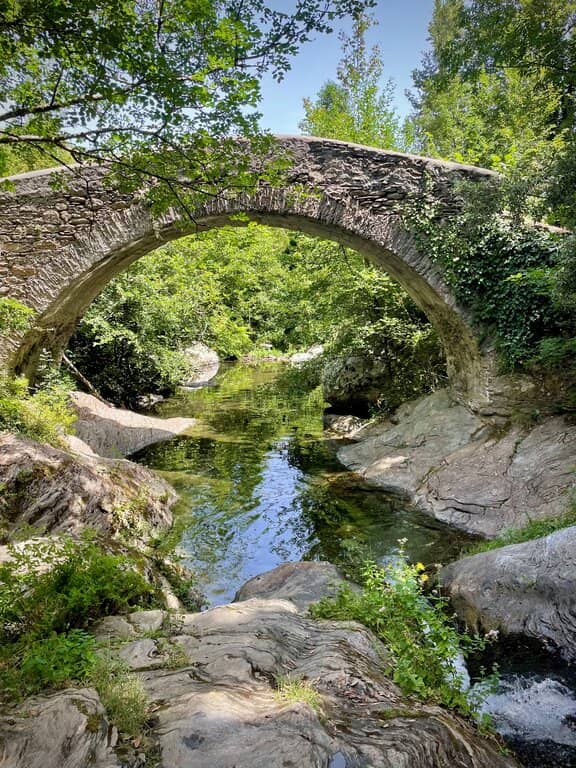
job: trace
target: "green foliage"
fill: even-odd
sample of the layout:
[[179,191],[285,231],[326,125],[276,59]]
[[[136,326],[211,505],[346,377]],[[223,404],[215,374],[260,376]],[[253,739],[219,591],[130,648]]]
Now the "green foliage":
[[0,432],[5,431],[15,432],[30,438],[57,446],[61,444],[63,433],[72,432],[72,426],[76,418],[69,405],[68,398],[68,387],[58,382],[51,381],[33,394],[29,392],[27,379],[0,375]]
[[562,529],[576,525],[576,503],[572,503],[566,512],[556,517],[530,521],[527,525],[519,528],[510,528],[506,530],[496,538],[479,542],[467,549],[464,555],[471,555],[500,548],[507,545],[516,544],[543,537]]
[[10,548],[11,560],[0,565],[0,678],[5,694],[11,698],[39,691],[45,687],[59,687],[73,680],[85,680],[95,662],[93,641],[82,631],[101,616],[124,612],[137,605],[150,603],[153,590],[125,556],[107,554],[89,536],[79,541],[68,537],[33,541]]
[[23,331],[27,330],[30,324],[34,311],[20,302],[12,298],[6,297],[0,297],[0,333],[6,333],[12,331]]
[[304,99],[305,119],[298,125],[305,134],[342,140],[370,146],[391,149],[407,149],[407,138],[400,125],[399,118],[393,105],[394,95],[394,83],[389,79],[381,86],[384,68],[379,48],[375,45],[369,53],[366,48],[365,33],[374,22],[369,16],[361,15],[355,18],[352,32],[349,36],[341,32],[342,56],[337,73],[337,82],[327,81],[320,90],[315,101]]
[[[417,204],[405,212],[405,221],[432,259],[442,265],[445,278],[462,304],[470,309],[479,326],[496,338],[503,365],[506,369],[525,368],[544,362],[539,356],[546,353],[545,340],[552,338],[570,339],[575,331],[572,314],[556,299],[552,275],[560,263],[563,244],[562,237],[547,230],[534,228],[492,209],[498,202],[498,191],[493,192],[496,199],[488,204],[482,198],[483,192],[463,187],[466,203],[460,215],[444,221],[439,220],[437,203]],[[570,350],[569,344],[565,348],[564,362]],[[553,362],[549,355],[547,363]]]
[[0,32],[0,175],[25,167],[66,163],[69,157],[77,161],[108,161],[125,189],[134,189],[153,178],[149,196],[159,209],[175,204],[189,213],[203,195],[226,190],[231,194],[254,183],[255,175],[249,164],[250,152],[242,151],[230,137],[244,136],[256,153],[270,145],[258,136],[259,77],[268,70],[279,81],[290,66],[290,58],[317,33],[330,32],[335,19],[361,12],[372,0],[309,0],[297,4],[292,14],[269,6],[262,0],[231,2],[224,0],[166,0],[160,3],[145,3],[134,0],[47,0],[43,4],[30,0],[8,0],[3,5]]
[[464,714],[473,714],[478,703],[473,696],[463,690],[461,678],[456,667],[457,658],[464,651],[478,650],[484,647],[484,641],[477,637],[459,635],[446,611],[446,602],[434,594],[424,596],[423,586],[427,578],[422,564],[410,565],[403,559],[383,567],[370,563],[365,565],[361,592],[344,585],[335,599],[325,598],[311,608],[314,617],[342,620],[356,620],[367,626],[381,639],[392,655],[391,673],[394,680],[406,694],[456,708]]
[[142,731],[148,718],[148,702],[146,692],[142,681],[138,676],[131,673],[127,665],[119,658],[108,652],[99,653],[91,669],[91,677],[92,683],[96,689],[105,708],[107,716],[122,734],[134,737],[138,736]]
[[45,688],[56,689],[65,687],[73,681],[83,682],[88,679],[96,662],[95,639],[83,630],[76,629],[62,634],[53,633],[44,638],[32,641],[24,647],[18,669],[12,669],[12,681],[4,679],[4,683],[8,682],[8,689],[12,688],[17,693],[35,693]]

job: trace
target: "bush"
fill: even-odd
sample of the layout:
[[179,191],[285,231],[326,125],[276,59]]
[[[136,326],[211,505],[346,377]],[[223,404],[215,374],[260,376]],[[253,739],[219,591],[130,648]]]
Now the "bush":
[[0,432],[7,431],[14,432],[36,440],[58,446],[62,444],[62,434],[72,432],[72,426],[76,418],[68,402],[68,387],[60,382],[50,382],[33,394],[29,393],[27,380],[23,378],[14,378],[0,375]]
[[314,617],[344,620],[356,620],[368,627],[382,640],[393,656],[392,677],[405,694],[457,708],[462,714],[473,714],[478,703],[464,689],[456,664],[463,651],[478,650],[484,646],[484,641],[477,637],[459,635],[451,619],[445,611],[446,603],[443,599],[433,594],[426,597],[422,590],[427,577],[422,564],[409,565],[401,552],[401,561],[382,567],[370,562],[366,564],[363,573],[363,588],[358,593],[345,584],[335,599],[325,598],[311,608]]
[[0,680],[5,694],[14,696],[35,692],[47,686],[58,687],[72,680],[85,680],[95,660],[93,642],[83,631],[101,616],[129,611],[137,605],[150,605],[153,590],[126,557],[103,552],[95,541],[87,537],[79,541],[65,537],[61,539],[42,540],[11,548],[12,560],[0,565]]

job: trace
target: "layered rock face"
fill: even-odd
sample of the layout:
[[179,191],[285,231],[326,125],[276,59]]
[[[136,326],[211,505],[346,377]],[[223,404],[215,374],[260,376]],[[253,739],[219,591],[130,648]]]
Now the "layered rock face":
[[454,402],[447,391],[440,392],[404,405],[397,411],[394,421],[368,426],[352,434],[356,443],[339,450],[338,457],[346,467],[360,474],[364,480],[375,486],[409,495],[420,507],[440,520],[469,533],[486,537],[494,537],[507,528],[525,526],[530,520],[557,516],[566,509],[570,490],[575,486],[574,459],[576,452],[576,426],[562,417],[549,418],[530,428],[516,426],[500,434],[462,406]]
[[0,436],[0,516],[7,533],[24,525],[32,525],[47,534],[76,534],[88,526],[108,538],[123,530],[127,530],[133,544],[146,540],[148,536],[168,528],[172,523],[171,507],[177,498],[175,492],[164,480],[146,468],[127,461],[103,459],[83,453],[74,454],[13,435],[5,434]]
[[[501,752],[495,741],[479,736],[471,724],[438,707],[407,699],[384,674],[391,660],[386,648],[366,629],[352,622],[315,621],[301,614],[313,596],[337,585],[337,574],[324,565],[311,563],[286,565],[246,585],[239,593],[252,596],[247,600],[195,614],[170,614],[155,610],[106,619],[96,630],[99,637],[125,642],[116,650],[145,686],[154,715],[151,734],[159,768],[374,768],[444,768],[452,765],[461,768],[513,768],[518,763]],[[103,715],[97,704],[86,709],[94,713],[91,732],[86,721],[76,723],[73,759],[62,760],[70,735],[70,724],[66,722],[47,739],[43,763],[37,762],[38,738],[25,739],[25,726],[32,732],[45,710],[66,706],[75,693],[67,691],[46,698],[25,724],[21,714],[26,704],[9,718],[0,719],[0,737],[14,733],[14,724],[21,728],[16,746],[10,754],[9,768],[85,768],[87,762],[78,762],[92,749],[96,768],[114,767],[113,740],[103,741]],[[315,693],[311,704],[304,694],[287,697],[277,683],[282,676]],[[274,585],[291,599],[281,599],[274,594]],[[94,692],[79,692],[80,696],[94,697]],[[79,716],[72,712],[75,724]]]
[[467,557],[443,568],[440,574],[441,583],[451,598],[452,604],[460,617],[468,626],[487,630],[496,629],[506,634],[532,637],[559,652],[566,661],[576,662],[576,527],[569,527],[545,537]]

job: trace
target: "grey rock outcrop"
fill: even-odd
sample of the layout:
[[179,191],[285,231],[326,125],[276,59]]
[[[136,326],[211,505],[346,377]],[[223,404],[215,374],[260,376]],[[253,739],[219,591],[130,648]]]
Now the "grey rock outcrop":
[[441,584],[448,594],[457,613],[471,627],[497,630],[505,634],[529,636],[560,652],[566,661],[576,662],[576,527],[570,527],[541,538],[464,558],[445,567],[440,573]]
[[219,370],[220,364],[220,360],[218,354],[206,345],[201,342],[196,343],[182,351],[189,365],[189,371],[185,378],[181,381],[181,385],[187,387],[197,387],[205,384],[215,377]]
[[131,411],[113,407],[88,394],[74,391],[71,395],[71,401],[77,416],[74,426],[76,436],[90,447],[92,451],[102,457],[115,458],[127,456],[149,445],[172,437],[185,431],[195,424],[195,420],[188,418],[172,418],[166,419],[142,415]]
[[483,422],[468,410],[453,401],[446,390],[441,390],[431,395],[401,406],[395,414],[395,423],[388,422],[370,425],[354,433],[355,444],[346,446],[338,452],[338,458],[347,468],[361,475],[364,480],[373,485],[400,493],[415,494],[428,472],[441,463],[445,456],[465,445],[484,430]]
[[4,768],[109,768],[119,768],[120,764],[113,750],[115,739],[98,696],[93,689],[68,689],[49,696],[40,696],[28,699],[18,708],[0,716],[0,765]]
[[492,538],[509,527],[522,527],[532,520],[558,516],[565,510],[570,498],[569,494],[576,484],[576,425],[570,424],[562,416],[548,419],[528,430],[517,427],[502,436],[488,437],[480,441],[474,441],[448,456],[424,480],[415,498],[438,519],[470,533]]
[[[284,768],[288,765],[316,768],[347,766],[358,768],[439,768],[446,765],[468,768],[511,768],[517,763],[500,753],[496,744],[479,736],[471,725],[442,709],[406,699],[383,672],[390,658],[385,648],[364,628],[352,622],[315,621],[300,615],[294,603],[283,599],[253,599],[218,607],[202,614],[166,615],[171,625],[167,638],[134,640],[121,651],[124,659],[141,677],[158,718],[152,736],[158,741],[161,768]],[[315,692],[316,708],[305,701],[305,695],[286,698],[276,682],[282,675]],[[177,647],[180,669],[166,662],[166,657],[174,659]]]
[[327,596],[331,597],[336,595],[344,579],[337,567],[327,562],[313,562],[296,562],[283,564],[267,572],[252,578],[241,587],[234,598],[235,602],[247,600],[254,598],[264,598],[273,597],[279,599],[289,600],[302,612],[306,611],[312,602],[316,602]]
[[299,365],[303,363],[309,362],[321,356],[325,350],[322,344],[315,344],[303,352],[296,353],[290,356],[289,360],[292,365]]
[[560,416],[549,418],[530,428],[516,426],[499,434],[462,406],[454,403],[445,390],[404,405],[397,412],[393,423],[371,424],[350,435],[357,442],[341,449],[337,456],[347,468],[356,472],[370,485],[406,494],[425,511],[442,521],[471,534],[493,538],[507,528],[525,526],[530,520],[557,516],[565,510],[571,489],[575,487],[576,426]]
[[9,536],[11,529],[30,524],[45,533],[77,533],[88,526],[108,538],[125,531],[133,544],[171,526],[172,521],[171,507],[176,499],[176,493],[164,480],[146,468],[124,460],[109,460],[81,453],[74,455],[62,450],[14,435],[0,435],[0,518]]

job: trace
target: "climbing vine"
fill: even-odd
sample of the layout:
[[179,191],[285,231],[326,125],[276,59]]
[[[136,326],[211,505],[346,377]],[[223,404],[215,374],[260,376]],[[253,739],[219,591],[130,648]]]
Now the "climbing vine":
[[560,266],[563,236],[548,229],[534,227],[516,217],[482,207],[480,197],[463,187],[464,203],[460,215],[442,218],[438,203],[428,199],[414,203],[403,212],[404,221],[414,236],[420,249],[427,253],[431,260],[442,267],[444,278],[453,290],[457,300],[470,311],[473,319],[486,335],[495,339],[503,368],[509,370],[533,367],[539,365],[550,338],[566,340],[562,362],[576,363],[576,358],[569,342],[575,330],[571,314],[557,299],[550,276]]

